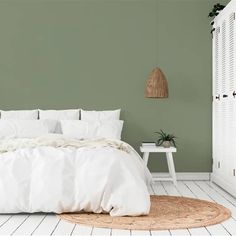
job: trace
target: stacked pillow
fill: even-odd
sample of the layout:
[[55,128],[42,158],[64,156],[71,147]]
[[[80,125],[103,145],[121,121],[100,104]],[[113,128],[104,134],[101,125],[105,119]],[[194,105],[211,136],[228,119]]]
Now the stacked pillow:
[[14,120],[0,120],[0,138],[32,138],[44,135],[49,133],[53,133],[55,131],[56,123],[55,121],[51,120],[16,120],[12,119]]
[[0,138],[7,138],[11,137],[16,138],[31,138],[54,132],[56,126],[56,122],[52,120],[38,120],[38,110],[20,110],[16,111],[1,111],[0,128]]
[[1,110],[1,119],[7,120],[6,119],[16,120],[20,119],[18,120],[37,120],[38,118],[38,110],[19,110],[5,111]]
[[58,110],[40,110],[39,108],[39,119],[42,120],[46,120],[50,119],[51,120],[55,120],[56,124],[55,133],[62,133],[62,129],[60,121],[63,120],[79,120],[80,116],[80,109],[76,109]]
[[99,121],[117,120],[121,119],[120,118],[120,109],[114,110],[96,111],[90,111],[82,110],[81,108],[81,120],[90,122]]
[[121,134],[123,126],[123,121],[119,120],[120,116],[120,108],[119,110],[101,111],[89,111],[81,110],[81,120],[72,120],[74,121],[62,120],[61,122],[62,130],[63,134],[75,138],[80,139],[103,138],[121,139]]
[[81,110],[81,121],[80,118],[80,109],[70,109],[66,110],[29,110],[7,111],[1,111],[0,128],[0,138],[10,137],[21,138],[31,138],[50,133],[62,133],[69,137],[78,139],[101,138],[106,138],[121,139],[121,134],[123,126],[123,121],[119,120],[120,116],[120,110],[100,111],[89,111]]
[[79,120],[80,116],[80,109],[76,109],[58,110],[40,110],[39,108],[39,119],[46,119],[63,120],[61,119],[70,120]]

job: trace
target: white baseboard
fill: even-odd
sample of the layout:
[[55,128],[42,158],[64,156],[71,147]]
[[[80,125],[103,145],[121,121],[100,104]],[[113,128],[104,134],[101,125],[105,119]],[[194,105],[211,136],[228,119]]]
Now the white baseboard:
[[[210,180],[211,173],[209,172],[177,172],[176,174],[177,180]],[[152,172],[153,179],[154,178],[160,178],[164,177],[164,178],[169,176],[169,173],[161,172]]]
[[212,182],[216,183],[218,185],[225,190],[235,197],[236,197],[236,189],[234,185],[232,184],[231,184],[219,176],[212,174],[211,173],[211,178]]

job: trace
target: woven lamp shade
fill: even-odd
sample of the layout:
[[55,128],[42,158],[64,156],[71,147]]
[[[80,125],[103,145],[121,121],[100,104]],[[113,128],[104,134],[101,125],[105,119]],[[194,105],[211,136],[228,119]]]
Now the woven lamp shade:
[[168,98],[168,83],[163,72],[158,68],[155,68],[151,73],[146,83],[145,96],[145,97],[150,98]]

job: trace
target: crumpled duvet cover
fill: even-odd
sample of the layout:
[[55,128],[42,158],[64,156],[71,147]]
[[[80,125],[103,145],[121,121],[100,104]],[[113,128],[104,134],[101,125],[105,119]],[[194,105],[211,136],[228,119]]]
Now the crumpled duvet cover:
[[148,185],[151,180],[151,175],[140,157],[131,146],[124,142],[117,140],[102,139],[82,141],[65,137],[62,135],[49,135],[43,137],[28,139],[20,139],[12,138],[0,140],[0,213],[39,212],[52,212],[56,213],[85,211],[99,213],[106,212],[113,216],[138,215],[148,214],[150,207],[150,198],[148,190]]

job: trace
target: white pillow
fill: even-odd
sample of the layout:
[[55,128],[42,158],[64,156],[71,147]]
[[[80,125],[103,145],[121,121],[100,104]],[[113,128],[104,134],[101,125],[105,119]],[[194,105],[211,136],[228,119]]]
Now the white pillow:
[[1,119],[11,119],[28,120],[34,120],[38,119],[38,110],[15,110],[5,111],[1,110]]
[[121,134],[123,126],[123,122],[122,120],[100,121],[93,122],[69,120],[62,120],[61,122],[62,132],[63,134],[72,138],[82,139],[99,138],[104,138],[121,139]]
[[61,124],[59,121],[62,120],[79,120],[80,114],[80,109],[68,109],[66,110],[39,110],[39,119],[52,119],[56,121],[57,122],[56,126],[55,133],[62,133]]
[[97,111],[91,111],[81,110],[81,120],[86,121],[97,121],[114,120],[119,120],[120,118],[120,109],[118,109],[116,110]]
[[8,137],[17,138],[31,138],[36,137],[50,133],[54,132],[56,126],[56,122],[52,120],[0,120],[0,138],[10,138]]
[[80,109],[76,109],[58,110],[40,110],[39,108],[39,119],[45,119],[62,120],[77,120],[79,119]]

